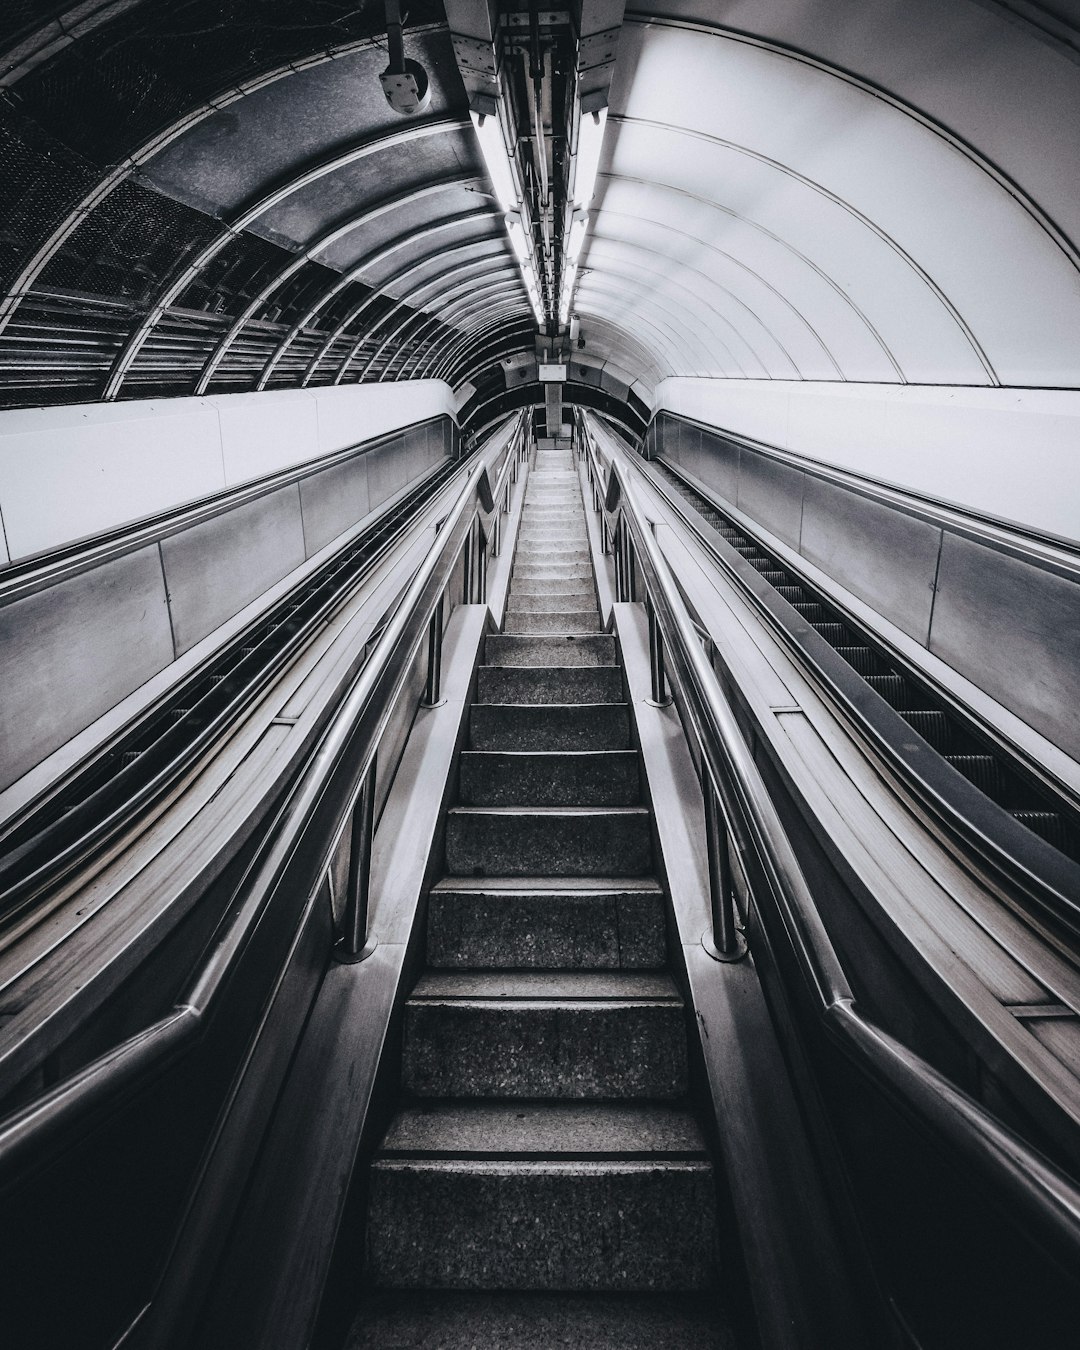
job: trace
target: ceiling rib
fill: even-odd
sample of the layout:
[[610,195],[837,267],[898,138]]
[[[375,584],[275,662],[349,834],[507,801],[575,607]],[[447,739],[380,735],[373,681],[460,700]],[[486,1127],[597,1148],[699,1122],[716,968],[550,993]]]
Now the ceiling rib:
[[[256,385],[257,390],[264,389],[288,348],[324,305],[348,285],[357,280],[391,256],[418,241],[450,229],[456,229],[493,218],[497,213],[490,210],[480,210],[444,219],[402,236],[345,273],[292,325],[266,363]],[[385,291],[386,282],[381,286],[373,289],[367,300],[368,302]]]
[[175,271],[121,350],[105,385],[103,400],[108,402],[116,398],[127,373],[151,331],[176,299],[235,237],[290,197],[330,174],[390,148],[396,148],[427,136],[442,135],[463,125],[458,117],[440,117],[436,120],[386,135],[367,138],[344,151],[306,167],[291,178],[240,211],[225,224],[223,230],[195,259]]

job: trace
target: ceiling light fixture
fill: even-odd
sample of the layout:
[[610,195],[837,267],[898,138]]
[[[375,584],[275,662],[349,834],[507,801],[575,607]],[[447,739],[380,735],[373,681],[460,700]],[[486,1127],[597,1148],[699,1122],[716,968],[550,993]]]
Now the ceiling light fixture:
[[580,117],[574,181],[574,205],[582,209],[587,208],[594,194],[607,116],[607,107],[592,113],[582,113]]
[[487,171],[495,191],[496,198],[504,212],[511,212],[518,203],[519,197],[509,155],[498,115],[486,115],[470,109],[470,114]]
[[575,213],[571,223],[565,255],[570,264],[576,264],[580,256],[589,220],[588,213]]

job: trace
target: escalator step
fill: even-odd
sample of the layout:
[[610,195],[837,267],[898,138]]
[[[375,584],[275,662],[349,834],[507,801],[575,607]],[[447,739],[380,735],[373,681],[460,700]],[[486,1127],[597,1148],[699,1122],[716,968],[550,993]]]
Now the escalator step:
[[1061,850],[1065,849],[1065,837],[1064,822],[1060,813],[1048,811],[1028,810],[1010,812],[1016,820],[1040,836],[1057,849]]
[[837,622],[827,621],[825,622],[817,622],[813,624],[816,631],[831,645],[835,647],[843,645],[853,645],[852,634],[844,624]]
[[[803,587],[795,585],[777,587],[778,592],[784,600],[800,609],[800,612],[807,607],[807,596]],[[814,609],[822,609],[817,605],[813,605]],[[824,611],[822,610],[821,618],[824,619]],[[804,617],[810,617],[804,614]]]
[[[804,620],[813,625],[827,622],[827,613],[823,605],[817,602],[794,599],[791,602]],[[779,588],[782,594],[786,591],[802,590],[801,588],[789,587]]]
[[1006,782],[1001,764],[991,755],[976,754],[946,755],[946,761],[979,789],[997,801],[1005,794]]
[[865,676],[879,675],[883,673],[881,659],[873,649],[864,645],[859,646],[838,646],[835,651],[859,674]]
[[790,574],[782,570],[760,570],[760,575],[772,586],[777,587],[784,585],[790,585],[792,581]]
[[945,714],[938,710],[904,710],[900,714],[908,724],[933,747],[942,752],[948,750],[951,740],[951,731]]
[[866,683],[872,688],[894,708],[899,709],[907,707],[910,701],[910,688],[907,681],[900,675],[893,673],[888,674],[866,675]]
[[757,570],[763,572],[777,570],[772,560],[764,555],[751,551],[748,552],[740,550],[743,554],[744,559]]

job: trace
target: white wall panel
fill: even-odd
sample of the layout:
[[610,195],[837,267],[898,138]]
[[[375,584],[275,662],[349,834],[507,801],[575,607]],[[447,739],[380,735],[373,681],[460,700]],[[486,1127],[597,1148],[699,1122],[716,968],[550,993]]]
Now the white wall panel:
[[217,412],[200,399],[185,399],[5,411],[0,413],[0,501],[11,558],[17,559],[219,491],[226,487]]
[[273,391],[270,397],[256,392],[208,396],[205,401],[213,407],[218,418],[227,486],[236,486],[310,459],[318,441],[318,406],[306,390]]
[[454,416],[452,390],[440,380],[397,383],[46,408],[0,411],[0,507],[10,559],[17,559],[151,515],[442,414]]
[[[831,67],[794,49],[718,28],[717,19],[732,23],[727,6],[700,14],[712,29],[633,18],[623,24],[597,195],[575,308],[583,322],[598,318],[631,330],[661,309],[681,306],[689,316],[684,341],[667,349],[675,371],[903,383],[1080,386],[1080,272],[1075,251],[1041,203],[1018,192],[996,167],[912,107],[861,81],[858,64]],[[770,36],[795,25],[813,48],[812,25],[792,18],[816,7],[763,0],[752,24]],[[965,84],[969,59],[982,77],[985,46],[978,52],[946,47],[935,75],[914,84]],[[865,31],[895,30],[918,48],[928,39],[876,0],[858,14]],[[600,280],[637,253],[638,305],[626,306]],[[1077,178],[1075,146],[1060,136],[1061,112],[1053,111],[1061,177]],[[888,69],[903,82],[910,73],[902,43],[889,53]],[[1034,89],[1040,71],[1027,43],[1021,77]],[[1073,189],[1058,194],[1080,225],[1080,203]],[[976,25],[985,40],[1001,23],[984,13]],[[845,48],[833,19],[822,23],[834,45]],[[1058,62],[1046,57],[1055,88],[1063,82]],[[1022,102],[1010,88],[1010,116],[1020,117]],[[773,335],[763,344],[757,325]],[[990,64],[1003,69],[1000,50]]]
[[1041,203],[1058,225],[1080,237],[1080,175],[1062,169],[1075,164],[1077,127],[1080,123],[1080,89],[1074,57],[1046,41],[1046,33],[981,0],[768,0],[726,0],[721,9],[714,0],[651,0],[649,12],[714,25],[719,21],[738,34],[755,35],[847,71],[922,111],[977,149]]
[[1000,518],[1075,540],[1080,539],[1080,391],[1005,389],[720,380],[667,379],[657,387],[654,406],[832,465]]

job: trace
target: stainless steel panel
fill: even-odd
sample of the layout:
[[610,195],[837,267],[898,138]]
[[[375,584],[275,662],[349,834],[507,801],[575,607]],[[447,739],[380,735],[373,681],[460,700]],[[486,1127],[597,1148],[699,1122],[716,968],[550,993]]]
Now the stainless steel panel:
[[685,466],[724,499],[734,505],[737,501],[738,486],[742,453],[739,447],[701,431],[688,448],[692,462]]
[[370,509],[369,502],[366,456],[359,455],[299,481],[306,556],[310,556],[364,517]]
[[401,438],[395,440],[367,454],[370,507],[374,509],[405,484],[408,475],[406,457]]
[[425,472],[429,462],[429,430],[426,425],[406,430],[401,438],[406,476],[406,481],[411,481]]
[[304,561],[304,541],[298,485],[292,484],[161,542],[177,653],[184,652]]
[[801,471],[744,448],[739,459],[738,507],[754,520],[759,522],[786,542],[798,548],[801,534],[802,508],[805,475]]
[[629,400],[630,386],[606,370],[602,370],[600,376],[600,388],[613,397],[623,401]]
[[807,475],[804,496],[801,553],[923,645],[927,645],[941,532],[938,527]]
[[1072,756],[1080,755],[1080,586],[1028,563],[1000,554],[965,538],[946,533],[942,549],[938,591],[929,646],[935,653]]
[[8,786],[172,661],[173,645],[158,546],[153,544],[0,609],[0,789]]
[[677,465],[681,463],[680,453],[679,422],[666,414],[660,413],[654,424],[654,452],[658,457],[662,456],[666,458],[672,463]]

